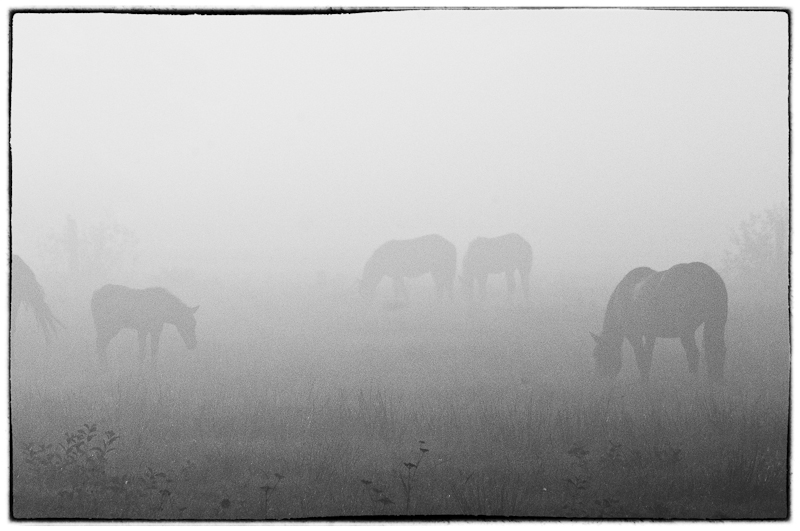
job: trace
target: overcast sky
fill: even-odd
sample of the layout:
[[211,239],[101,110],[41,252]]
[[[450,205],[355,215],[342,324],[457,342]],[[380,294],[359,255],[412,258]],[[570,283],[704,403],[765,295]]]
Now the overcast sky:
[[720,261],[733,229],[751,213],[788,201],[788,17],[786,13],[616,10],[512,10],[504,11],[427,11],[316,16],[168,16],[117,14],[15,14],[13,21],[11,125],[14,253],[35,257],[48,233],[60,229],[69,214],[83,227],[112,218],[137,233],[143,268],[209,264],[225,255],[234,263],[264,264],[265,271],[286,269],[358,272],[373,249],[386,240],[440,232],[463,252],[472,238],[519,232],[534,245],[534,268],[547,275],[561,272],[625,271],[644,264],[660,270],[686,260]]

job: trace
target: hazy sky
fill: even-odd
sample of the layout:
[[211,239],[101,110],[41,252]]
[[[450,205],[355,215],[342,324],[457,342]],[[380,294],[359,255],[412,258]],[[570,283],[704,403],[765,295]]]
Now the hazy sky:
[[534,245],[534,267],[546,272],[627,270],[642,264],[661,269],[685,260],[720,260],[734,228],[751,213],[788,200],[788,17],[786,13],[613,10],[511,10],[507,11],[441,11],[303,16],[170,16],[115,14],[17,14],[13,19],[11,124],[14,252],[35,257],[42,240],[72,215],[80,228],[110,218],[135,231],[143,258],[151,267],[210,262],[225,254],[234,262],[264,263],[265,273],[296,264],[300,270],[358,271],[372,250],[386,240],[440,232],[463,252],[471,238],[519,231]]

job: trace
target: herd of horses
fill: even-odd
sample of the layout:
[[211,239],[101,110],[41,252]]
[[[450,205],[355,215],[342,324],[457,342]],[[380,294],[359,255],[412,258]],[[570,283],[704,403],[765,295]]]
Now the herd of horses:
[[[713,381],[722,381],[726,351],[724,337],[728,308],[728,297],[724,282],[716,271],[704,263],[677,264],[666,271],[658,272],[646,267],[639,267],[629,272],[615,288],[608,303],[601,333],[591,334],[595,341],[594,355],[597,374],[607,379],[614,379],[622,368],[622,346],[625,339],[632,345],[641,377],[645,382],[648,378],[656,338],[680,338],[687,357],[689,372],[698,372],[699,351],[695,339],[695,331],[703,324],[703,346],[709,378]],[[146,340],[150,334],[152,359],[156,358],[160,334],[165,324],[174,324],[189,350],[197,345],[194,314],[199,307],[189,307],[163,288],[134,289],[117,285],[105,285],[93,293],[91,309],[97,335],[97,354],[101,366],[105,366],[107,345],[122,328],[138,331],[140,360],[145,358]],[[430,274],[435,284],[438,297],[453,296],[457,267],[456,246],[440,235],[432,234],[413,239],[389,241],[377,248],[365,264],[360,286],[361,295],[371,299],[384,276],[392,279],[396,299],[408,299],[405,279]],[[515,273],[519,271],[522,296],[529,301],[529,277],[532,265],[531,245],[517,233],[491,238],[477,238],[470,243],[462,261],[462,273],[459,278],[464,296],[470,301],[477,286],[480,299],[485,299],[488,275],[505,273],[509,299],[515,290]],[[11,257],[11,335],[15,332],[17,315],[22,302],[30,307],[48,342],[61,324],[44,300],[44,293],[33,272],[16,254]]]
[[[378,247],[366,263],[360,285],[361,294],[369,297],[373,296],[380,281],[385,277],[392,278],[395,296],[399,299],[407,299],[408,295],[405,286],[405,278],[412,278],[430,273],[434,281],[438,297],[442,297],[446,294],[453,298],[453,288],[457,267],[457,253],[455,245],[439,235],[433,234],[407,240],[391,240]],[[508,297],[512,298],[515,287],[515,273],[519,272],[524,299],[529,299],[529,277],[532,266],[532,252],[530,244],[520,235],[512,233],[494,238],[479,237],[471,242],[463,259],[460,281],[465,298],[472,299],[476,281],[480,299],[486,298],[486,288],[489,274],[505,273],[508,289]]]

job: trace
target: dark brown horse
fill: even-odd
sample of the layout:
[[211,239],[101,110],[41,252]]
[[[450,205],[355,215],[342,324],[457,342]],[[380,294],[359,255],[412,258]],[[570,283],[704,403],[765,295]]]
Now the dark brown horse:
[[43,289],[36,279],[35,275],[29,266],[17,255],[12,255],[11,262],[11,310],[10,323],[12,336],[16,331],[16,323],[20,307],[24,302],[33,312],[35,318],[45,337],[46,342],[50,344],[51,336],[58,334],[56,325],[65,327],[54,315],[45,301],[45,295]]
[[515,272],[519,270],[521,288],[525,300],[529,300],[529,276],[532,265],[532,250],[530,244],[519,234],[512,233],[493,238],[478,237],[470,243],[463,260],[461,282],[464,294],[471,300],[476,280],[478,285],[479,298],[484,299],[486,295],[486,287],[489,274],[505,273],[509,299],[511,299],[515,286]]
[[361,295],[369,297],[373,296],[378,285],[385,275],[394,280],[394,291],[397,298],[407,299],[404,277],[414,278],[429,273],[433,276],[439,298],[445,293],[453,296],[453,284],[457,268],[456,249],[453,244],[441,236],[434,234],[408,240],[392,240],[379,246],[366,263],[360,285]]
[[195,348],[196,344],[195,328],[196,324],[194,314],[199,307],[189,308],[176,297],[165,289],[158,287],[143,289],[134,289],[118,285],[106,285],[94,292],[91,301],[91,308],[97,334],[97,351],[101,365],[105,365],[106,348],[113,337],[123,328],[136,330],[138,333],[140,360],[144,360],[147,334],[151,336],[152,361],[155,362],[161,333],[165,324],[169,323],[175,326],[189,349]]
[[728,297],[724,282],[716,271],[704,263],[695,262],[687,264],[680,264],[660,273],[646,267],[637,268],[628,273],[614,290],[607,307],[601,335],[592,334],[596,342],[594,353],[598,373],[602,376],[614,378],[622,367],[622,341],[627,338],[633,348],[642,379],[647,382],[652,362],[652,357],[656,338],[680,338],[687,356],[689,371],[696,374],[698,367],[699,353],[695,338],[695,330],[704,323],[703,340],[707,370],[711,381],[722,381],[726,351],[724,336],[728,310]]

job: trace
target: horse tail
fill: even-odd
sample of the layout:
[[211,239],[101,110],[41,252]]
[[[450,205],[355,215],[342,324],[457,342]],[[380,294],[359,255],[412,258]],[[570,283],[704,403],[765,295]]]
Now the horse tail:
[[523,248],[523,252],[522,263],[521,267],[523,267],[526,273],[530,272],[532,268],[533,257],[532,246],[526,240],[522,239]]
[[51,336],[55,336],[59,333],[57,327],[66,328],[64,324],[59,320],[55,316],[44,300],[43,298],[32,305],[37,322],[44,333],[47,344],[51,341]]
[[447,259],[446,260],[447,267],[445,285],[446,290],[449,295],[451,300],[454,298],[454,285],[456,280],[458,267],[457,250],[453,243],[443,239],[445,243]]
[[706,357],[709,374],[712,380],[721,381],[724,375],[724,365],[726,354],[726,348],[724,335],[728,312],[728,298],[727,291],[723,279],[713,270],[710,296],[711,302],[709,314],[705,321],[703,335],[703,347]]
[[533,259],[533,254],[532,247],[529,242],[520,237],[522,250],[522,254],[518,268],[521,276],[521,282],[526,283],[532,269]]
[[[33,272],[20,258],[15,255],[12,258],[12,275],[11,296],[17,298],[20,302],[24,302],[32,308],[37,323],[45,336],[45,340],[49,344],[52,336],[57,335],[57,326],[66,327],[55,316],[46,302],[43,288],[37,281]],[[16,317],[12,315],[12,320]]]

